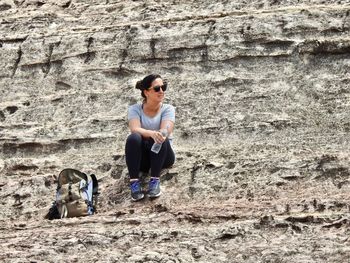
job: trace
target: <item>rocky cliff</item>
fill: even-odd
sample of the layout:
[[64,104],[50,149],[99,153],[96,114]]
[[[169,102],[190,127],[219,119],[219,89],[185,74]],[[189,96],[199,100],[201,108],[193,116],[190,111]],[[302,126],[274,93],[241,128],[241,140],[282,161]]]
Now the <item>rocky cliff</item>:
[[[350,255],[349,225],[350,173],[349,169],[350,95],[350,1],[263,0],[216,1],[170,0],[161,1],[113,0],[2,0],[0,4],[0,200],[1,243],[0,261],[7,262],[301,262],[348,262]],[[169,83],[165,101],[176,106],[175,147],[178,161],[162,178],[163,195],[157,200],[134,203],[130,201],[124,157],[124,142],[127,135],[126,108],[142,98],[134,86],[137,80],[152,72],[161,74]],[[54,198],[56,175],[67,166],[98,175],[101,186],[98,213],[90,217],[48,221],[43,218]]]

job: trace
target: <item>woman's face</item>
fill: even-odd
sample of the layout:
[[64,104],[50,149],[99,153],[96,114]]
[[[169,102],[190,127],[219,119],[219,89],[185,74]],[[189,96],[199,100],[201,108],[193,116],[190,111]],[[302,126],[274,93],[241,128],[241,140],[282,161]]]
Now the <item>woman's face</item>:
[[147,101],[154,102],[161,102],[164,100],[165,94],[165,93],[162,88],[164,84],[162,79],[161,78],[157,78],[152,82],[151,87],[147,90],[146,91]]

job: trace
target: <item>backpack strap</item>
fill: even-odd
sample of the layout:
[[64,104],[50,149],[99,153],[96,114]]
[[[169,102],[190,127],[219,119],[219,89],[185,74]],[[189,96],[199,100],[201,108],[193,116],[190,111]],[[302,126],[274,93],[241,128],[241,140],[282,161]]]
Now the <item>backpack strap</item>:
[[95,174],[91,174],[90,176],[93,182],[93,192],[94,196],[96,194],[98,194],[98,181]]
[[60,216],[61,220],[62,218],[66,218],[68,215],[68,210],[66,205],[64,204],[62,204],[61,212]]
[[62,187],[61,186],[70,182],[72,183],[76,183],[82,180],[83,180],[87,181],[88,179],[86,174],[74,169],[68,168],[61,171],[58,177],[58,188]]

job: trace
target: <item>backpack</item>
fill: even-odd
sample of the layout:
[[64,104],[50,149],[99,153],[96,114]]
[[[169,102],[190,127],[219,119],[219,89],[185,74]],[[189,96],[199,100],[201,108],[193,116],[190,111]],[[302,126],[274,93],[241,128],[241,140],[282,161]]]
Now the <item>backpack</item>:
[[53,204],[45,218],[50,220],[71,217],[75,217],[91,215],[95,212],[97,203],[98,187],[98,182],[96,177],[94,174],[88,175],[77,170],[73,169],[65,169],[60,172],[57,181],[56,199]]

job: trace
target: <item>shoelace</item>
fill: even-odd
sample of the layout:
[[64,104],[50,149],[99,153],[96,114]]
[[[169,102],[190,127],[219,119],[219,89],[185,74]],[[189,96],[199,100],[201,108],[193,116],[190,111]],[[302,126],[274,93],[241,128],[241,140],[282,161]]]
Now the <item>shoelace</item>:
[[135,192],[140,191],[140,186],[139,181],[135,181],[131,183],[131,188],[132,192]]
[[154,188],[158,185],[159,181],[158,179],[151,179],[150,182],[150,188]]

